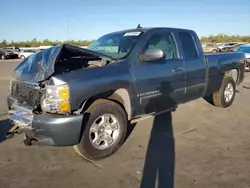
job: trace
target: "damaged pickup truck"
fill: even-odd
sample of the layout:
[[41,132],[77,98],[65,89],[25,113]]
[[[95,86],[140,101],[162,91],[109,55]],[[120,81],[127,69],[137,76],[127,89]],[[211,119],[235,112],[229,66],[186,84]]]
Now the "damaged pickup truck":
[[128,127],[131,123],[174,109],[180,104],[203,97],[212,96],[214,105],[223,108],[229,107],[234,102],[236,87],[244,80],[244,70],[246,61],[244,53],[233,53],[204,55],[200,41],[195,32],[191,30],[172,28],[136,28],[107,34],[94,41],[87,49],[65,44],[52,47],[32,55],[25,59],[15,68],[10,85],[10,91],[8,97],[9,119],[14,125],[10,133],[24,133],[25,137],[24,142],[27,145],[39,144],[53,146],[74,146],[77,153],[89,160],[98,160],[109,156],[119,149],[125,140]]

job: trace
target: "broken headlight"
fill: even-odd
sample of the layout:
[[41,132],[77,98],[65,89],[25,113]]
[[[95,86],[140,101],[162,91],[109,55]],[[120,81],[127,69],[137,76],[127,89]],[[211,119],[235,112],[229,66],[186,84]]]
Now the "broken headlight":
[[47,85],[45,88],[45,92],[42,101],[42,110],[48,112],[53,113],[66,114],[70,112],[70,105],[69,98],[70,100],[69,88],[67,84],[63,84],[65,85],[54,86],[56,85]]

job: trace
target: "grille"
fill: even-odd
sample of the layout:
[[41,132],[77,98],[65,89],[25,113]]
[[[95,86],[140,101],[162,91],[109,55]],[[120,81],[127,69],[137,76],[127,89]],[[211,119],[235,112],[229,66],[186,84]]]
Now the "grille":
[[12,84],[11,90],[11,94],[16,100],[17,98],[18,103],[23,105],[26,106],[33,107],[38,106],[38,104],[40,100],[40,90],[36,88],[37,86],[31,84],[27,84],[27,83],[13,81]]

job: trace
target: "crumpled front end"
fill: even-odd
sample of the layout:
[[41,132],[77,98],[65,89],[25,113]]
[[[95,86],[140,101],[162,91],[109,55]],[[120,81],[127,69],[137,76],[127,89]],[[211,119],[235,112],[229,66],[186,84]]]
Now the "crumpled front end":
[[25,135],[24,144],[27,145],[37,145],[60,146],[72,146],[79,143],[82,126],[83,118],[83,114],[75,115],[64,115],[44,113],[39,114],[35,113],[34,109],[27,108],[22,106],[18,101],[10,96],[8,96],[8,104],[10,104],[10,107],[8,119],[12,122],[13,126],[7,134],[7,138],[17,134],[23,133]]
[[16,80],[32,83],[37,83],[47,78],[54,73],[54,65],[57,58],[63,46],[58,45],[60,46],[55,46],[39,52],[31,55],[20,63],[14,70],[13,74],[13,78]]
[[13,136],[14,134],[26,132],[31,132],[32,130],[32,123],[36,109],[39,107],[39,103],[41,94],[41,90],[39,86],[36,84],[27,83],[18,81],[14,80],[16,81],[11,81],[10,90],[10,92],[7,98],[7,102],[9,110],[9,113],[8,118],[14,126],[9,131],[7,134],[7,137]]
[[79,139],[81,132],[83,114],[73,114],[71,107],[71,95],[70,86],[62,79],[58,79],[56,75],[63,75],[74,70],[92,67],[98,67],[102,66],[103,62],[112,61],[112,59],[104,55],[86,49],[82,49],[78,47],[69,45],[58,45],[40,52],[32,55],[23,61],[15,68],[10,86],[10,93],[8,97],[9,119],[14,125],[10,132],[14,134],[18,132],[23,132],[29,140],[36,140],[46,145],[67,146],[79,143]]
[[[17,134],[23,133],[25,135],[24,144],[27,145],[35,145],[64,146],[71,146],[79,143],[81,130],[82,126],[83,116],[82,114],[75,115],[67,114],[49,113],[42,109],[41,103],[44,99],[46,89],[36,84],[34,84],[16,81],[12,81],[11,88],[10,92],[7,98],[7,101],[9,109],[9,113],[8,118],[13,125],[12,129],[6,134],[7,138]],[[62,95],[65,99],[65,93],[62,93]],[[60,102],[65,102],[60,100]],[[51,109],[54,111],[54,108]]]
[[102,54],[86,49],[81,48],[79,47],[66,44],[58,45],[41,51],[37,53],[31,55],[19,64],[15,69],[12,77],[16,80],[33,83],[37,83],[45,80],[51,76],[68,72],[73,70],[91,67],[92,63],[95,67],[102,66],[104,60],[109,62],[115,60],[112,57]]

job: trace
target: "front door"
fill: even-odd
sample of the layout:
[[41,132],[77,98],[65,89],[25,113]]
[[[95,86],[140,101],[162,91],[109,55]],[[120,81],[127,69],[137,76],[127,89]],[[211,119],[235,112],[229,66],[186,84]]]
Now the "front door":
[[185,80],[184,61],[179,58],[179,54],[177,52],[177,46],[174,39],[174,35],[170,32],[166,31],[160,31],[152,33],[147,42],[143,50],[144,51],[149,48],[153,48],[160,49],[164,52],[165,58],[157,61],[151,62],[143,62],[139,61],[134,68],[134,72],[136,76],[135,83],[135,88],[137,96],[138,102],[139,110],[138,114],[147,114],[173,108],[180,102],[184,96],[185,86]]

